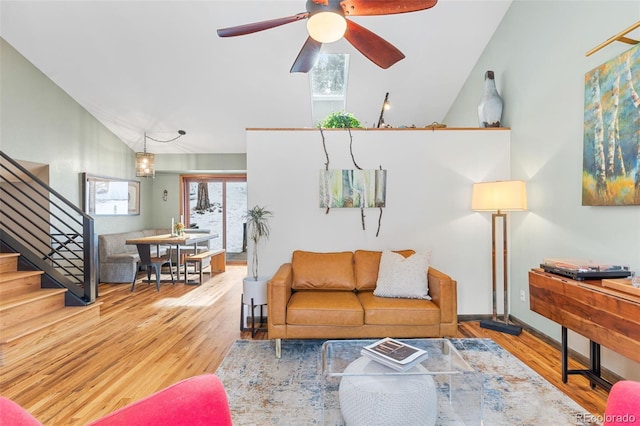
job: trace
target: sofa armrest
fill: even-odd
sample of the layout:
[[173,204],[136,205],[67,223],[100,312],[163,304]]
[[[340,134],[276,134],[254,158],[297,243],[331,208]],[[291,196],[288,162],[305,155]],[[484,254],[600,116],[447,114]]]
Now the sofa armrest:
[[39,421],[23,408],[15,402],[7,398],[0,396],[0,425],[23,426],[43,426]]
[[603,426],[621,426],[635,424],[640,420],[640,382],[628,380],[622,380],[617,382],[612,386],[607,399]]
[[286,323],[286,311],[289,300],[292,294],[292,278],[293,272],[291,263],[285,263],[280,267],[276,273],[267,284],[268,308],[268,313],[267,317],[270,326],[284,326]]
[[457,282],[448,275],[430,266],[428,273],[429,294],[432,298],[432,301],[440,308],[441,314],[441,324],[457,324]]
[[135,425],[139,426],[168,425],[176,426],[181,425],[187,426],[194,425],[232,425],[231,415],[225,390],[219,378],[211,373],[186,379],[147,397],[124,407],[90,424],[92,426]]

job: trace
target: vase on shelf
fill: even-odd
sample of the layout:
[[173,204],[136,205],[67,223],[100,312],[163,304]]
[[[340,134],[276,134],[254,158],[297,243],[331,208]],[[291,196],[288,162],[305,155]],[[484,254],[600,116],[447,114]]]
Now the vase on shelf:
[[501,127],[501,119],[503,107],[503,101],[496,88],[494,75],[494,71],[488,71],[485,73],[484,90],[478,109],[478,114],[480,127],[484,128],[491,127]]

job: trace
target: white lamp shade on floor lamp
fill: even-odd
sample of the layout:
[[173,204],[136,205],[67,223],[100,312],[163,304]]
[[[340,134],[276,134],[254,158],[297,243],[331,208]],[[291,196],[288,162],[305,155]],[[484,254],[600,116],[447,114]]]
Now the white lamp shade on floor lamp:
[[527,209],[526,185],[524,181],[515,180],[517,181],[500,181],[492,182],[474,183],[473,187],[472,204],[472,210],[477,211],[523,211]]

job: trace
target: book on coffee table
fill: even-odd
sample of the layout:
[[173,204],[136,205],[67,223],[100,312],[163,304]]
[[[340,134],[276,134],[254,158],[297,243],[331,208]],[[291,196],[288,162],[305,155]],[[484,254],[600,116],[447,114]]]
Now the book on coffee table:
[[424,350],[407,344],[391,338],[385,338],[370,345],[363,347],[361,351],[362,355],[393,369],[397,371],[407,371],[428,357],[428,353]]

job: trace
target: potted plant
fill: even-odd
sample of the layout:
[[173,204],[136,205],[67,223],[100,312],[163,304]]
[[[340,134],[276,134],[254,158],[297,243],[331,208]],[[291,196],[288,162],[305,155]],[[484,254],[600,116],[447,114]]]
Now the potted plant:
[[259,270],[258,249],[261,241],[268,238],[270,232],[269,219],[273,217],[273,213],[265,208],[256,205],[247,211],[243,218],[246,223],[247,233],[253,244],[252,248],[251,263],[252,276],[248,277],[243,280],[243,293],[242,300],[243,308],[241,314],[243,323],[240,328],[246,329],[245,325],[244,308],[245,304],[250,306],[252,336],[256,333],[255,309],[260,305],[260,317],[262,316],[262,306],[267,303],[267,287],[268,277],[259,277]]
[[360,121],[355,117],[351,113],[343,111],[338,111],[330,114],[324,119],[320,125],[320,127],[325,128],[361,128],[363,127]]
[[246,222],[247,230],[250,237],[253,243],[252,252],[252,274],[255,282],[258,280],[258,269],[259,265],[258,258],[258,246],[262,239],[267,239],[270,233],[269,220],[273,215],[273,213],[265,208],[257,205],[247,211],[243,218]]

